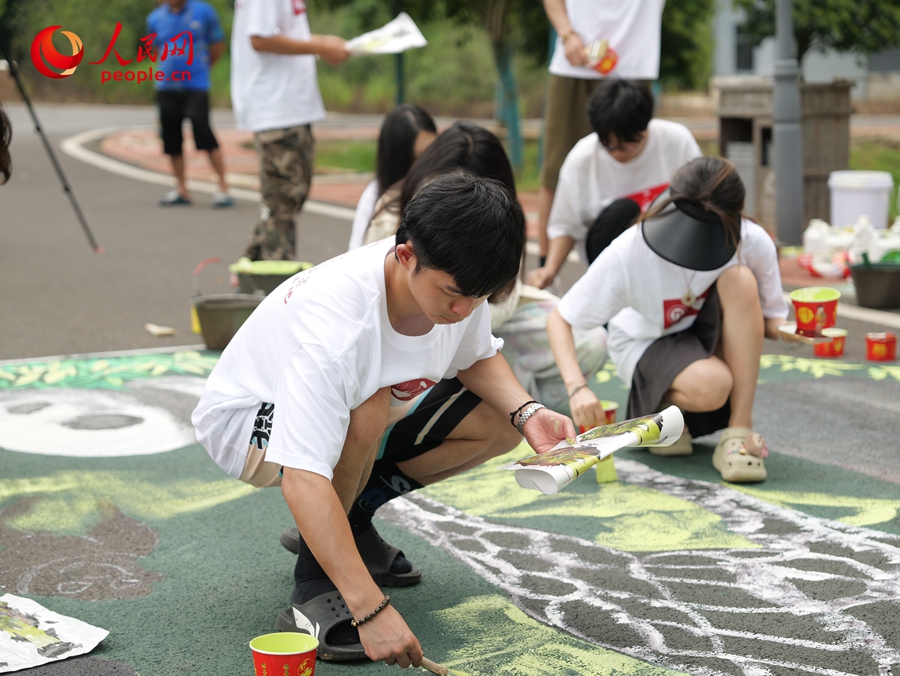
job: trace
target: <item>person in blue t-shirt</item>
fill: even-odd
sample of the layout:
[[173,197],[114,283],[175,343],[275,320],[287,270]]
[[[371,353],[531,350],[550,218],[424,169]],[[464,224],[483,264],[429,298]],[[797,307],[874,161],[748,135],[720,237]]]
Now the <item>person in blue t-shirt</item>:
[[212,207],[230,207],[232,203],[225,180],[224,164],[219,146],[209,122],[209,107],[210,69],[225,51],[224,35],[215,8],[202,0],[167,0],[147,16],[147,36],[153,36],[152,41],[159,73],[154,79],[159,107],[161,130],[165,154],[169,155],[178,187],[160,198],[160,204],[165,206],[191,204],[191,198],[186,185],[183,151],[182,121],[187,117],[191,121],[196,149],[207,151],[211,164],[218,176],[220,190],[213,195]]

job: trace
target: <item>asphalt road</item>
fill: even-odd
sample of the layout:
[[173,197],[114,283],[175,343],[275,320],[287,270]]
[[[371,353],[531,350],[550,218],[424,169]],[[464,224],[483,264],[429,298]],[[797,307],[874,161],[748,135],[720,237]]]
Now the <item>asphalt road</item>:
[[[207,208],[207,196],[198,194],[193,207],[161,208],[155,202],[166,189],[105,172],[72,159],[59,152],[60,140],[91,128],[154,124],[155,111],[148,107],[79,106],[39,106],[39,116],[95,238],[105,249],[104,255],[93,254],[23,105],[14,103],[8,108],[14,129],[12,149],[14,176],[0,191],[0,280],[3,322],[0,328],[0,359],[168,346],[200,343],[199,338],[190,332],[189,306],[195,265],[210,256],[235,261],[254,223],[256,205],[240,200],[230,211]],[[349,223],[306,213],[299,221],[298,249],[303,257],[318,263],[342,251],[349,235]],[[200,280],[203,293],[226,291],[227,269],[222,265],[206,268]],[[176,328],[175,337],[155,338],[142,328],[148,322]],[[230,114],[215,113],[215,123],[230,123]]]
[[[7,104],[14,131],[12,146],[14,173],[9,183],[0,189],[0,307],[0,359],[20,358],[196,344],[201,339],[190,332],[189,304],[194,291],[194,267],[201,261],[214,256],[233,263],[241,252],[256,217],[256,204],[239,200],[231,210],[210,210],[207,195],[197,194],[192,207],[162,208],[155,203],[165,188],[107,172],[66,156],[58,147],[65,138],[86,130],[156,124],[156,109],[147,106],[37,105],[37,114],[97,242],[106,250],[102,255],[93,254],[23,103]],[[344,251],[349,237],[350,221],[304,212],[298,220],[298,258],[319,263]],[[202,293],[229,292],[225,265],[208,266],[198,278]],[[374,116],[330,116],[319,127],[373,125]],[[147,323],[175,327],[177,335],[164,338],[152,337],[143,327]],[[214,126],[234,124],[229,110],[213,111]],[[563,280],[568,286],[581,274],[580,266],[570,263]]]

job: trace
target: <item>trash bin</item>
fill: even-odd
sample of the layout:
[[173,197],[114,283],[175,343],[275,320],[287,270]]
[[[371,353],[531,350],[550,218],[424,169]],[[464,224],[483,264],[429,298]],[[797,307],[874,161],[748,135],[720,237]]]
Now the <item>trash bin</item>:
[[893,188],[893,178],[889,172],[844,170],[831,172],[828,179],[830,194],[831,225],[839,227],[850,226],[856,223],[860,216],[868,216],[874,229],[885,229],[888,224],[889,203]]

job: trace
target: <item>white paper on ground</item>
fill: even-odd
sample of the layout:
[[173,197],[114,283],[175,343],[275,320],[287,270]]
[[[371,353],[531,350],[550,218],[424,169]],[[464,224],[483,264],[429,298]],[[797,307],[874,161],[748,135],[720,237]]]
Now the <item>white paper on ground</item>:
[[394,54],[415,48],[420,48],[427,45],[427,41],[422,34],[410,16],[402,11],[396,18],[383,27],[361,35],[348,41],[347,46],[353,55]]
[[110,633],[76,619],[58,614],[29,599],[6,594],[0,597],[0,674],[38,666],[89,652]]

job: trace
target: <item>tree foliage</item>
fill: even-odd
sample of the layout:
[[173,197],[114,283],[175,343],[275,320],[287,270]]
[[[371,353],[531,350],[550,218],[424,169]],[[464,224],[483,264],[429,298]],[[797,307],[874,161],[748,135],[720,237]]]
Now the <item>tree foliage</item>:
[[700,90],[705,88],[712,70],[713,41],[712,26],[716,0],[667,0],[662,17],[660,74],[660,79],[666,88]]
[[[792,0],[793,19],[798,61],[811,49],[833,49],[840,52],[852,52],[870,54],[900,45],[900,3],[896,0]],[[757,45],[767,37],[775,35],[775,0],[734,0],[735,7],[743,9],[746,15],[746,27],[752,44]]]

